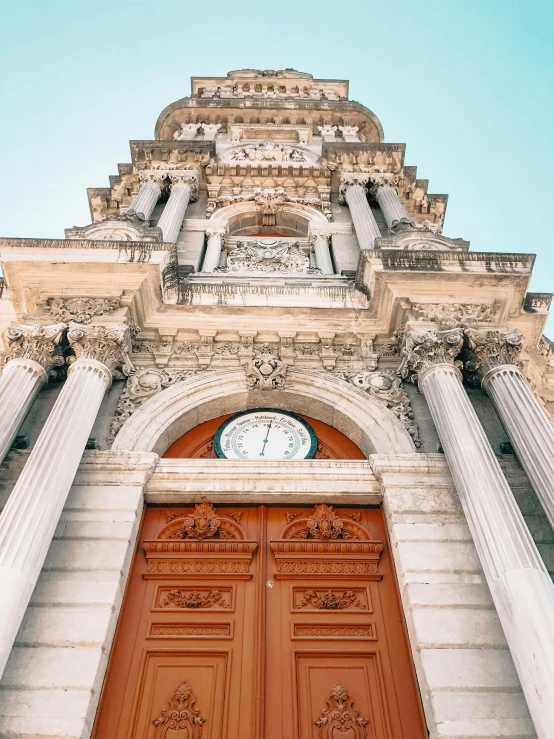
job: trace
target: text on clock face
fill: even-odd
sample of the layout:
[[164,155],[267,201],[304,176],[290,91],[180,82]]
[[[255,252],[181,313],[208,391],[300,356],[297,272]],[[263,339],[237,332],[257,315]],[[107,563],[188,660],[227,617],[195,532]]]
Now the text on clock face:
[[312,440],[309,429],[301,420],[285,414],[266,412],[253,412],[240,416],[229,423],[221,430],[220,447],[225,457],[230,458],[255,459],[305,459],[309,453],[312,445]]

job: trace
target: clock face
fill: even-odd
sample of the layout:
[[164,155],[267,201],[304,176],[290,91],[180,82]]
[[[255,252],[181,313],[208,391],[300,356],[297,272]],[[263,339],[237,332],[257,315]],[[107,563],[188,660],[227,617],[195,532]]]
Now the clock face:
[[229,459],[278,460],[299,460],[312,458],[317,448],[317,440],[314,432],[308,423],[295,414],[271,409],[260,409],[237,413],[220,426],[215,436],[214,447],[218,457]]

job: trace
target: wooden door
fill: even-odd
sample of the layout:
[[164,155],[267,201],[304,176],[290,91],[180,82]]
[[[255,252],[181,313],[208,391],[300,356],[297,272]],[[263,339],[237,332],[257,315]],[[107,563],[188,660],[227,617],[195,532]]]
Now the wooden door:
[[204,504],[179,508],[150,508],[146,510],[93,735],[95,739],[393,739],[424,739],[425,730],[380,510],[331,507],[229,507]]

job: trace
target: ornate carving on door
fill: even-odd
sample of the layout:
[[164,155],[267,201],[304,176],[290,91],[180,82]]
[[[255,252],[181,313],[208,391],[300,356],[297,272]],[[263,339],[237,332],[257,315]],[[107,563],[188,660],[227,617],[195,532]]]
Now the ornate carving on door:
[[347,509],[326,504],[291,510],[261,506],[233,508],[202,503],[177,509],[150,508],[145,512],[140,543],[131,574],[93,736],[99,739],[294,739],[422,739],[426,736],[390,561],[384,541],[386,534],[380,509]]

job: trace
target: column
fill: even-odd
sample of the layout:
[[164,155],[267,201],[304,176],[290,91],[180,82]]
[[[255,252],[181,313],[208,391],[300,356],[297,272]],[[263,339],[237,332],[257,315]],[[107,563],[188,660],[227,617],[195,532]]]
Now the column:
[[316,265],[324,275],[333,275],[334,271],[329,246],[329,236],[318,233],[314,233],[312,236],[313,247],[316,259]]
[[467,329],[468,355],[466,366],[469,371],[476,372],[485,391],[491,399],[506,430],[515,451],[539,499],[550,522],[554,528],[554,427],[517,364],[524,340],[518,330],[489,329]]
[[105,392],[111,383],[112,371],[119,365],[129,366],[126,326],[87,326],[71,323],[67,336],[77,358],[68,371],[68,377],[0,517],[0,592],[2,596],[0,627],[0,676],[5,666],[48,551],[55,530]]
[[539,739],[552,739],[554,733],[554,586],[463,386],[457,360],[463,341],[463,329],[437,330],[435,325],[409,322],[406,327],[406,336],[401,369],[402,377],[416,380],[426,399],[442,445],[522,686]]
[[149,219],[156,205],[161,193],[160,187],[153,177],[141,173],[139,177],[141,184],[139,191],[134,197],[132,202],[126,213],[130,215],[136,215],[140,218],[145,221]]
[[370,176],[353,173],[342,175],[339,191],[339,201],[346,201],[349,207],[361,251],[374,249],[375,238],[380,238],[381,234],[370,207],[367,199],[365,186]]
[[0,377],[0,465],[4,459],[23,421],[42,385],[48,381],[48,373],[55,365],[64,363],[63,357],[59,353],[58,346],[63,332],[67,327],[64,322],[48,326],[36,326],[21,325],[13,326],[7,330],[5,335],[9,345],[8,361]]
[[189,185],[183,181],[172,184],[170,196],[165,206],[157,225],[162,230],[164,242],[176,243],[179,233],[191,195],[191,189]]
[[397,175],[383,174],[372,175],[371,179],[374,184],[372,190],[382,211],[388,226],[392,230],[400,230],[407,227],[413,227],[417,224],[410,217],[400,200],[395,186],[398,182],[399,178]]
[[214,226],[206,230],[207,242],[207,246],[202,267],[202,272],[212,272],[219,266],[222,248],[224,243],[225,228]]

